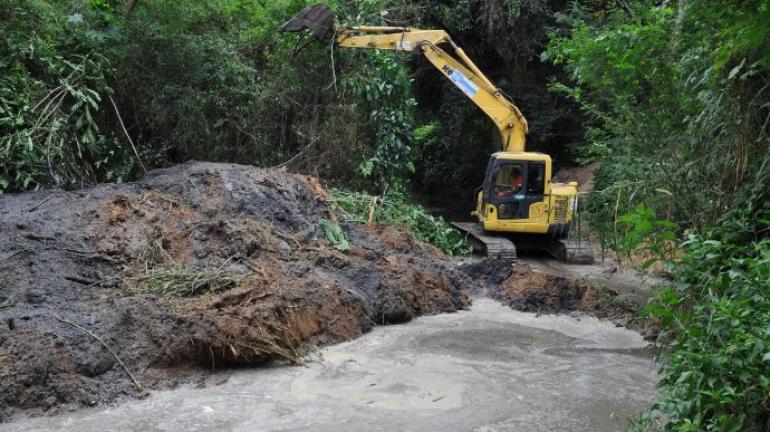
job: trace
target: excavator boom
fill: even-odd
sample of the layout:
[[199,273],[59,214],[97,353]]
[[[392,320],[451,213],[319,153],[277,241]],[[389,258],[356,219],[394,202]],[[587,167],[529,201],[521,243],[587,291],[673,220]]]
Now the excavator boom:
[[[572,219],[569,202],[576,202],[577,183],[559,184],[551,181],[552,161],[548,155],[525,152],[525,145],[528,128],[527,121],[515,104],[496,87],[445,31],[383,26],[359,26],[336,28],[333,12],[322,3],[307,7],[281,27],[281,31],[303,32],[308,30],[319,41],[350,48],[419,52],[494,122],[500,134],[502,152],[491,155],[483,186],[476,194],[476,209],[472,214],[479,219],[474,223],[454,223],[456,227],[473,239],[474,246],[485,253],[487,257],[508,263],[515,260],[517,247],[541,249],[560,259],[570,262],[589,262],[593,260],[591,248],[565,241]],[[516,236],[516,243],[511,241],[511,236]]]
[[[281,26],[280,30],[297,32],[309,29],[317,40],[324,41],[333,41],[339,47],[403,51],[419,51],[461,91],[479,107],[495,124],[500,134],[502,151],[515,152],[524,152],[528,124],[522,113],[480,70],[461,48],[456,45],[444,30],[424,30],[400,27],[359,26],[334,29],[334,18],[330,9],[325,5],[317,4],[304,9],[293,19]],[[454,57],[438,45],[447,44],[453,49]]]

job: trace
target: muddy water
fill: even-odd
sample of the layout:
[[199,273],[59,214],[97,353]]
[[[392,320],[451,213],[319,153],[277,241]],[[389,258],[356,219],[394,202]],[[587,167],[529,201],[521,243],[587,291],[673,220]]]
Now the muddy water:
[[420,318],[406,325],[379,327],[362,338],[322,350],[322,359],[303,367],[273,367],[238,371],[229,375],[214,375],[205,388],[185,387],[153,394],[145,400],[127,402],[117,407],[85,410],[49,418],[23,419],[0,426],[0,431],[199,431],[456,431],[613,431],[620,430],[655,398],[655,374],[650,352],[640,335],[608,323],[586,318],[579,321],[567,316],[541,316],[513,311],[487,299],[476,299],[471,311]]

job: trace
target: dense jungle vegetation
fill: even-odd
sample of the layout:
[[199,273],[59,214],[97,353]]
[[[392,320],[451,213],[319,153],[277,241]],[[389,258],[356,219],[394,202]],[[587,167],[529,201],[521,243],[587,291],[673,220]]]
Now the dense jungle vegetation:
[[[551,153],[559,166],[601,162],[586,213],[600,242],[622,254],[643,249],[671,281],[644,311],[662,320],[665,331],[661,337],[661,398],[632,426],[636,430],[703,431],[770,431],[770,38],[770,0],[336,0],[330,3],[342,23],[392,24],[444,28],[520,107],[530,121],[529,149]],[[312,0],[217,0],[199,3],[157,0],[1,0],[0,5],[0,191],[13,192],[50,187],[72,188],[104,181],[139,179],[147,169],[196,159],[245,163],[313,174],[338,187],[387,195],[383,219],[393,221],[408,213],[414,229],[451,252],[463,250],[444,223],[430,218],[406,200],[410,192],[470,202],[471,185],[479,184],[488,155],[497,148],[496,132],[485,117],[422,59],[401,54],[334,49],[314,44],[300,50],[300,36],[276,33],[277,27]],[[339,191],[341,206],[355,210],[368,195]]]

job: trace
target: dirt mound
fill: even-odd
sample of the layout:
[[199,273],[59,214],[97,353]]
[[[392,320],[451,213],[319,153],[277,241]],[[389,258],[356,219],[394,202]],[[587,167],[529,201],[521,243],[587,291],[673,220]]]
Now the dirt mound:
[[378,324],[406,321],[418,315],[455,311],[470,303],[463,289],[474,284],[435,249],[414,240],[410,235],[384,226],[343,225],[351,249],[343,253],[327,243],[320,219],[336,220],[322,187],[313,178],[237,165],[193,163],[150,173],[141,183],[102,186],[75,192],[44,192],[0,197],[0,421],[20,410],[35,413],[107,402],[126,395],[141,395],[144,389],[162,387],[193,378],[208,369],[228,365],[250,365],[278,359],[297,363],[311,347],[354,338]]
[[[508,303],[512,308],[523,311],[553,314],[573,311],[596,312],[602,314],[610,300],[602,298],[597,288],[581,281],[532,270],[528,264],[518,263],[512,276],[501,284],[499,290],[493,293],[495,297]],[[610,296],[613,294],[607,291],[606,296]]]
[[619,325],[638,331],[648,339],[654,339],[660,331],[658,323],[639,317],[637,307],[625,301],[621,301],[618,292],[605,286],[589,283],[580,279],[567,278],[544,272],[535,271],[526,263],[518,262],[508,278],[500,284],[488,285],[488,295],[517,310],[541,314],[578,313],[612,321]]
[[554,176],[554,181],[557,182],[565,182],[563,183],[574,181],[578,183],[578,188],[580,192],[585,192],[592,191],[594,186],[594,180],[596,171],[600,168],[600,162],[593,162],[587,165],[578,167],[560,169]]

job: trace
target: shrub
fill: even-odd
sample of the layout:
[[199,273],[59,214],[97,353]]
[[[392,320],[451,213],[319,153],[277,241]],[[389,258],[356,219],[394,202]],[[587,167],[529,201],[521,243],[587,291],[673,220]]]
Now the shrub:
[[378,222],[385,222],[404,227],[411,231],[417,238],[432,244],[449,255],[467,255],[473,250],[463,235],[442,218],[430,215],[422,206],[409,202],[405,194],[399,191],[387,193],[380,196],[374,196],[363,193],[332,189],[331,194],[335,203],[350,214],[354,222],[365,223],[370,220]]

